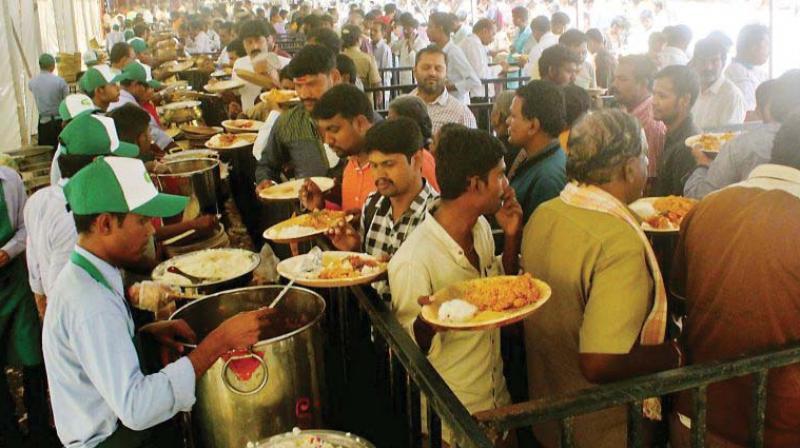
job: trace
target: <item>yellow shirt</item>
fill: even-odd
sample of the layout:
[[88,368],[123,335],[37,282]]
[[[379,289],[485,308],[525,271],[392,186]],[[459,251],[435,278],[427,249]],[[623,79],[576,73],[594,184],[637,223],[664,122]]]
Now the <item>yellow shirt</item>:
[[[420,296],[429,295],[456,282],[502,274],[502,265],[494,255],[494,243],[488,221],[481,217],[473,229],[474,247],[480,259],[480,272],[471,264],[459,246],[429,212],[428,216],[411,234],[391,259],[388,268],[392,300],[391,307],[401,325],[414,337],[413,324],[421,310],[417,300]],[[471,413],[503,406],[511,403],[503,374],[503,365],[500,353],[500,332],[496,329],[491,331],[438,333],[434,336],[428,356],[429,360],[455,394]],[[443,437],[449,441],[449,431],[443,427]]]
[[381,80],[376,61],[374,57],[365,53],[355,46],[342,51],[342,54],[351,58],[355,64],[357,75],[365,87],[369,87],[375,85],[379,85]]
[[[593,386],[582,376],[579,365],[580,353],[624,354],[629,352],[638,339],[643,324],[652,306],[653,282],[646,264],[645,247],[633,229],[622,220],[611,215],[567,205],[558,197],[539,206],[526,225],[523,233],[522,250],[523,269],[552,286],[552,297],[533,315],[524,322],[530,398],[552,397]],[[596,448],[625,446],[626,415],[623,406],[575,418],[575,446]],[[547,447],[558,446],[558,425],[554,422],[533,428],[538,438]]]

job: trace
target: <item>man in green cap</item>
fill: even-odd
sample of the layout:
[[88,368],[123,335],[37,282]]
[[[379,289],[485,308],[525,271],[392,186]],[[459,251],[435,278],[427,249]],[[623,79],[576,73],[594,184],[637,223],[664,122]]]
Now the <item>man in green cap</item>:
[[[51,446],[46,439],[51,432],[48,423],[49,414],[45,384],[46,379],[41,350],[41,326],[28,282],[24,252],[26,248],[26,230],[23,220],[23,210],[26,199],[25,188],[19,174],[7,167],[0,167],[0,446],[16,447],[27,446]],[[28,416],[29,434],[26,441],[17,423],[14,401],[10,394],[5,372],[7,366],[21,367],[23,376],[23,403]]]
[[81,93],[69,94],[61,103],[59,106],[59,116],[65,126],[74,119],[80,116],[93,113],[99,110],[95,105],[90,97]]
[[49,186],[35,192],[28,200],[24,210],[24,220],[28,234],[28,242],[26,256],[28,266],[30,287],[33,291],[40,314],[43,315],[46,303],[58,275],[66,264],[78,237],[71,214],[66,207],[66,201],[62,189],[61,177],[68,179],[98,156],[109,155],[128,157],[136,157],[140,153],[137,146],[120,140],[116,131],[113,119],[102,115],[88,115],[84,112],[73,119],[65,128],[60,137],[62,144],[56,162],[59,178]]
[[85,94],[91,98],[97,108],[104,112],[108,110],[109,105],[119,100],[120,93],[115,76],[111,68],[107,65],[96,65],[85,72],[78,82],[79,87]]
[[169,439],[170,427],[162,424],[179,412],[190,410],[195,401],[195,381],[222,355],[231,350],[244,349],[257,342],[272,310],[267,308],[237,315],[224,322],[200,341],[185,321],[162,321],[139,328],[137,334],[148,334],[163,344],[183,352],[181,342],[199,343],[194,350],[151,375],[143,374],[134,340],[137,332],[128,310],[119,269],[138,262],[153,231],[149,217],[168,217],[180,213],[188,202],[188,198],[158,193],[140,160],[114,157],[100,157],[71,178],[64,189],[80,237],[68,264],[61,273],[54,288],[44,323],[43,350],[57,431],[62,442],[77,447],[150,447],[177,446]]
[[53,73],[56,66],[55,58],[51,55],[45,53],[40,56],[39,61],[40,73],[30,80],[29,87],[34,96],[39,115],[38,124],[38,144],[45,146],[56,146],[58,134],[61,130],[61,121],[58,115],[58,107],[61,102],[69,93],[69,88],[65,80]]
[[153,62],[151,53],[149,48],[145,40],[139,37],[134,37],[127,42],[131,47],[134,51],[136,55],[136,59],[141,63],[150,67]]
[[[142,105],[151,99],[153,95],[153,90],[162,87],[161,83],[152,79],[148,69],[139,62],[131,62],[125,67],[120,75],[116,79],[119,81],[121,88],[119,100],[109,105],[108,111],[113,110],[127,103],[132,103],[146,110]],[[151,114],[150,121],[150,133],[156,146],[163,151],[176,146],[172,138],[167,135]]]

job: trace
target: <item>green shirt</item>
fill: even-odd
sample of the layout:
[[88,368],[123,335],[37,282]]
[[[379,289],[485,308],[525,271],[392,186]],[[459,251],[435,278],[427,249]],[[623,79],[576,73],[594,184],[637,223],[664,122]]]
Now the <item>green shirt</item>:
[[527,159],[520,165],[510,183],[523,210],[523,222],[527,222],[537,207],[542,203],[558,196],[566,184],[566,156],[557,139],[550,144],[542,152],[535,156]]
[[[571,206],[556,198],[540,205],[524,229],[522,245],[523,269],[552,286],[552,296],[545,305],[525,322],[525,333],[530,395],[531,399],[556,396],[592,386],[581,374],[579,363],[580,353],[626,354],[637,341],[642,326],[652,305],[653,282],[646,263],[645,246],[632,228],[620,219],[608,214]],[[577,447],[612,447],[625,446],[625,408],[616,408],[611,410],[580,417],[575,419],[575,439]],[[537,437],[543,437],[546,446],[557,446],[558,428],[555,423],[551,426],[535,427]]]

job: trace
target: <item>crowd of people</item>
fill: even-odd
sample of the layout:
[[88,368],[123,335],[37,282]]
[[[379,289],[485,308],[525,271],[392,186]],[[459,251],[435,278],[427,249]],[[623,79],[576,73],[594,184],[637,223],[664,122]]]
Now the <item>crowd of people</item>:
[[[308,3],[264,9],[245,1],[194,10],[164,4],[143,13],[107,17],[107,62],[97,57],[77,82],[79,93],[70,94],[50,55],[39,58],[41,73],[29,82],[39,110],[38,144],[57,146],[50,185],[27,198],[19,173],[0,167],[0,333],[3,365],[22,366],[27,434],[19,427],[5,375],[0,375],[0,439],[8,446],[177,446],[171,418],[195,403],[195,381],[225,352],[250,346],[269,322],[269,309],[238,315],[222,324],[189,353],[145,375],[134,340],[143,335],[173,348],[196,337],[185,321],[142,322],[136,307],[158,313],[160,304],[142,303],[142,283],[131,286],[119,271],[148,272],[159,257],[159,242],[189,230],[215,229],[215,215],[169,225],[159,219],[181,213],[188,199],[159,193],[148,178],[165,152],[177,147],[156,108],[167,72],[160,49],[170,45],[181,55],[214,55],[215,69],[228,67],[245,85],[235,94],[223,94],[226,115],[267,119],[253,147],[254,194],[286,180],[325,176],[336,179],[338,187],[327,193],[307,179],[297,197],[302,210],[337,209],[356,218],[340,222],[326,235],[333,247],[388,259],[388,278],[372,285],[467,410],[474,413],[530,399],[556,397],[595,385],[774,348],[800,339],[794,224],[800,220],[800,69],[769,80],[762,68],[769,58],[769,29],[747,24],[737,36],[734,59],[728,60],[733,42],[718,32],[696,40],[684,24],[655,30],[654,10],[643,8],[640,17],[651,26],[633,43],[629,24],[614,18],[606,29],[579,30],[566,2],[525,4],[504,12],[498,3],[480,1],[480,16],[471,25],[461,9],[448,4],[394,5],[364,11],[353,3],[344,16],[338,7],[314,8]],[[523,324],[524,331],[510,338],[499,330],[450,332],[431,326],[418,316],[431,294],[458,281],[525,272],[551,285],[553,297]],[[746,446],[751,435],[752,378],[744,377],[708,386],[707,444],[719,447]],[[767,390],[765,446],[800,447],[800,369],[790,367],[771,372]],[[684,219],[674,253],[660,256],[628,205],[646,195],[703,199]],[[614,408],[574,418],[576,447],[625,447],[627,414],[623,408]],[[657,398],[644,400],[643,415],[668,430],[671,447],[691,447],[692,404],[689,394],[680,394],[669,407]],[[740,132],[712,159],[700,149],[687,147],[686,138],[720,127]],[[264,102],[259,94],[270,89],[294,89],[300,102],[286,110]],[[532,431],[541,447],[559,446],[559,426],[555,423],[536,425]],[[239,212],[262,233],[265,216],[275,212],[258,203]],[[364,89],[393,83],[409,87],[404,95],[366,95]],[[480,130],[471,104],[492,102],[491,118]],[[502,344],[524,346],[526,365],[503,357]],[[675,299],[686,305],[681,332],[669,328]],[[496,443],[507,448],[525,444],[511,432]],[[262,85],[238,77],[238,69],[260,74]],[[514,390],[510,376],[524,377],[525,390]],[[522,71],[512,82],[481,82],[510,75]],[[444,427],[445,442],[461,437]],[[278,42],[304,43],[286,51]],[[51,405],[56,432],[48,425]],[[502,231],[499,248],[492,228]]]

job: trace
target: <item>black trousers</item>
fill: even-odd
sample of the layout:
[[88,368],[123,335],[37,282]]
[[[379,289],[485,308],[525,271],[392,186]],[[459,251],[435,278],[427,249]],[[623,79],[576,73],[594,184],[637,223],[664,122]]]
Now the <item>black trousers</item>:
[[38,144],[42,146],[51,146],[55,148],[58,143],[58,137],[62,129],[62,121],[59,119],[53,119],[45,123],[38,122]]

